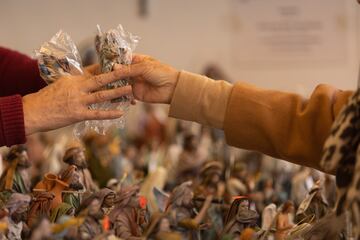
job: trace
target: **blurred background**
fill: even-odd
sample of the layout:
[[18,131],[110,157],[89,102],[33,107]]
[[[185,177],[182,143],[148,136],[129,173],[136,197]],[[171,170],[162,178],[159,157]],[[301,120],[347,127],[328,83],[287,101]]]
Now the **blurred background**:
[[[233,82],[240,80],[255,84],[261,87],[290,91],[306,96],[320,83],[327,83],[342,89],[356,89],[359,70],[359,43],[360,5],[354,0],[177,0],[92,0],[60,1],[38,0],[33,1],[0,0],[0,45],[34,56],[33,51],[61,29],[68,33],[76,43],[82,56],[90,59],[97,23],[106,31],[120,24],[127,30],[141,37],[136,52],[150,55],[177,68]],[[299,167],[255,153],[229,147],[225,143],[222,131],[206,128],[194,123],[174,120],[167,117],[167,107],[154,105],[150,106],[139,103],[129,110],[125,129],[115,130],[107,136],[90,136],[84,140],[89,159],[95,159],[90,165],[95,181],[103,187],[110,178],[121,178],[130,172],[133,178],[143,178],[156,171],[161,167],[167,171],[158,186],[171,190],[176,181],[165,176],[177,176],[171,172],[178,170],[178,163],[189,145],[194,144],[201,157],[192,156],[202,164],[206,161],[213,160],[223,162],[225,167],[222,179],[226,181],[233,177],[232,171],[242,172],[238,178],[246,184],[246,190],[234,194],[256,193],[268,188],[271,193],[259,199],[271,199],[260,204],[265,205],[272,201],[278,203],[291,199],[298,205],[316,181],[321,178],[321,173],[303,168],[298,172]],[[63,153],[73,140],[71,128],[32,136],[28,140],[29,154],[35,166],[33,173],[35,179],[41,179],[41,175],[49,171],[55,172],[61,169]]]
[[[79,46],[92,43],[96,30],[96,24],[100,24],[103,29],[107,30],[121,24],[129,31],[141,37],[137,52],[153,56],[180,69],[201,73],[210,64],[216,64],[226,73],[230,81],[240,80],[271,88],[294,91],[308,95],[318,83],[329,83],[340,88],[350,89],[356,86],[358,67],[359,6],[355,0],[266,0],[181,0],[111,0],[99,1],[93,0],[59,1],[35,0],[37,1],[2,0],[0,4],[0,44],[31,55],[43,42],[49,40],[60,28],[68,33]],[[284,45],[284,41],[291,41],[288,35],[303,35],[302,43],[290,42],[291,47],[286,52],[286,56],[282,56],[276,44]],[[292,22],[297,25],[298,33],[284,29],[280,34],[286,34],[288,39],[278,39],[280,27]],[[299,57],[307,50],[294,44],[313,47],[307,57]],[[273,29],[265,29],[264,23],[272,24]],[[266,49],[262,47],[266,43],[258,41],[267,41]],[[274,50],[270,51],[269,43]]]

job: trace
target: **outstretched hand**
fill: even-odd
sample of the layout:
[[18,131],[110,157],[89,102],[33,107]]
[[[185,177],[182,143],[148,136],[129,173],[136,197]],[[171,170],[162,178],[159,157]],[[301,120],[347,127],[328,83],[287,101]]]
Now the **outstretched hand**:
[[130,86],[107,90],[99,90],[107,84],[120,79],[124,78],[124,72],[117,70],[106,74],[95,75],[99,69],[96,64],[85,69],[85,74],[80,76],[67,76],[63,77],[54,83],[46,87],[35,93],[27,95],[23,97],[23,105],[25,129],[26,135],[28,135],[36,132],[52,130],[85,120],[94,120],[113,119],[121,117],[123,113],[119,110],[92,110],[87,107],[91,104],[107,101],[126,95],[131,94],[132,90]]
[[130,77],[131,81],[132,88],[135,99],[145,102],[152,103],[161,103],[170,104],[178,79],[179,71],[172,67],[162,63],[148,56],[140,55],[135,55],[131,65],[116,65],[115,69],[121,71],[125,77]]

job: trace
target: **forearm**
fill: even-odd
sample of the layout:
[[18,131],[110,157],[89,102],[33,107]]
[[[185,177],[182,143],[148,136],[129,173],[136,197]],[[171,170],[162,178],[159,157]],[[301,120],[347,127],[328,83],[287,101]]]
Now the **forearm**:
[[309,99],[305,99],[296,94],[262,89],[243,83],[238,83],[234,87],[229,98],[224,124],[224,128],[227,141],[230,145],[262,152],[266,154],[298,164],[316,168],[321,170],[319,163],[321,159],[323,145],[330,132],[331,125],[342,107],[347,101],[352,92],[348,91],[341,91],[326,85],[321,85],[316,88]]
[[185,120],[198,122],[198,123],[216,128],[222,129],[228,100],[231,92],[232,86],[230,83],[223,81],[215,81],[204,76],[182,71],[179,75],[178,81],[171,103],[169,116]]
[[323,144],[329,134],[332,123],[340,110],[352,93],[351,91],[341,91],[329,86],[321,85],[315,89],[310,99],[306,99],[296,94],[263,89],[244,83],[239,83],[232,85],[223,81],[215,81],[200,75],[185,72],[181,72],[171,103],[169,116],[196,122],[217,128],[224,129],[228,144],[241,148],[259,151],[266,154],[298,164],[320,169],[319,163],[321,158]]

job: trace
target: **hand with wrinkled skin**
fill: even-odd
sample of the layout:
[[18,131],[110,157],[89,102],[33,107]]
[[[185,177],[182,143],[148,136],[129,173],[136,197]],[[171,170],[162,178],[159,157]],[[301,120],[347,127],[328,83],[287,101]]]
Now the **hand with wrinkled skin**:
[[96,120],[113,119],[121,117],[123,113],[119,110],[92,110],[87,107],[91,104],[106,101],[126,95],[131,94],[132,90],[130,86],[108,90],[99,90],[107,84],[117,80],[123,78],[124,73],[120,71],[114,71],[106,74],[96,75],[99,71],[99,65],[93,65],[85,69],[85,74],[77,76],[65,76],[54,83],[46,87],[35,93],[29,94],[22,98],[23,104],[25,130],[26,136],[33,133],[51,130],[63,127],[85,120]]
[[132,88],[135,99],[145,102],[152,103],[161,103],[170,104],[178,79],[179,71],[172,67],[162,63],[148,56],[140,55],[134,55],[131,65],[118,65],[114,67],[123,73],[124,77],[130,77],[131,81]]

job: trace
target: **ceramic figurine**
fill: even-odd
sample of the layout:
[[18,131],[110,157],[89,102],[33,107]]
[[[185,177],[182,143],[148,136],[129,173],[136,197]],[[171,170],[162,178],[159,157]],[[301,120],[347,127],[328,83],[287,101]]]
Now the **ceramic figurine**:
[[31,183],[29,173],[29,167],[32,166],[28,156],[26,147],[23,145],[17,145],[12,147],[11,147],[9,152],[5,159],[7,161],[8,165],[1,176],[0,181],[0,187],[1,191],[7,190],[9,191],[26,194],[30,192],[30,185]]

